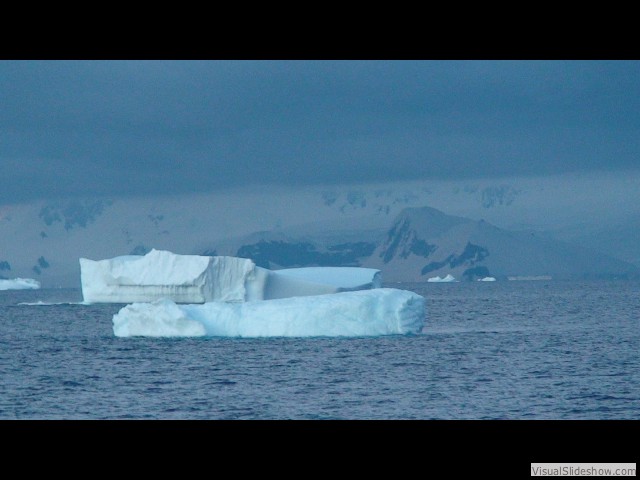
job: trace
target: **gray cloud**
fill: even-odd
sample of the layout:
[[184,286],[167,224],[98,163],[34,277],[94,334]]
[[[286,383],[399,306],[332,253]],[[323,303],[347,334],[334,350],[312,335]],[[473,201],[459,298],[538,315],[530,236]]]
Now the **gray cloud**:
[[44,197],[102,194],[114,195],[205,191],[247,184],[301,184],[419,179],[441,179],[550,174],[573,171],[638,169],[640,165],[640,62],[511,62],[491,61],[422,62],[318,61],[306,62],[150,61],[24,62],[0,61],[0,203]]

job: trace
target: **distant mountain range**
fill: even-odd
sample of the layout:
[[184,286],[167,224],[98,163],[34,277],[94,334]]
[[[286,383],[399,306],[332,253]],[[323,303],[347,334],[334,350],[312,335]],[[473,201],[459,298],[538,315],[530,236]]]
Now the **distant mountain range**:
[[[304,189],[294,192],[248,190],[169,197],[102,199],[73,199],[37,202],[26,205],[0,205],[0,278],[35,278],[45,287],[79,287],[79,258],[101,259],[130,254],[143,254],[154,248],[184,254],[217,254],[252,258],[258,265],[271,268],[310,266],[361,266],[382,269],[384,281],[425,281],[429,278],[451,274],[460,280],[485,277],[617,278],[637,277],[640,264],[638,237],[640,216],[616,217],[593,213],[588,219],[575,217],[575,213],[592,208],[594,202],[579,207],[566,203],[559,206],[541,203],[546,191],[519,184],[477,187],[468,185],[458,187],[431,185],[405,189],[318,190]],[[532,228],[532,216],[525,207],[534,203],[536,215],[548,208],[554,208],[548,228]],[[432,203],[466,216],[454,216],[434,208],[419,206]],[[485,217],[492,222],[476,220]],[[518,225],[508,229],[504,225]]]
[[251,258],[259,265],[268,268],[282,268],[317,265],[362,266],[381,269],[386,282],[420,282],[432,277],[450,274],[461,280],[473,280],[491,276],[501,279],[531,277],[562,279],[595,278],[628,278],[640,275],[639,268],[634,265],[579,246],[539,236],[534,232],[508,231],[485,222],[449,215],[430,207],[404,209],[393,221],[388,230],[352,231],[348,240],[338,235],[304,235],[283,231],[258,232],[248,236],[229,240],[200,253],[230,255]]

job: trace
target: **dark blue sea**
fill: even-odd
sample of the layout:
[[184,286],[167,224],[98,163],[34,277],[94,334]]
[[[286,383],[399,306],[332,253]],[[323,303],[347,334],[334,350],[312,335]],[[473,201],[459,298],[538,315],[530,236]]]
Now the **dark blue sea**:
[[0,419],[640,419],[640,282],[586,282],[524,281],[512,282],[392,285],[414,291],[427,298],[427,323],[422,335],[367,338],[273,338],[251,339],[209,338],[117,338],[112,333],[112,317],[123,305],[25,305],[20,303],[81,302],[80,290],[0,291]]

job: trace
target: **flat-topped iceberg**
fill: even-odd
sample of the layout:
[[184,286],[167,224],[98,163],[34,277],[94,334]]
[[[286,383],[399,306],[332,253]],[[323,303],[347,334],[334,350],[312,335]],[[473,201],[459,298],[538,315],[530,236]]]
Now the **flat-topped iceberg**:
[[394,334],[419,333],[425,324],[425,298],[410,291],[386,288],[356,291],[322,295],[240,303],[211,302],[200,305],[179,305],[165,298],[152,303],[136,303],[123,307],[113,318],[113,332],[118,337],[140,336],[160,337],[209,336],[240,337],[261,337],[282,336],[291,337],[314,336],[372,336]]
[[[256,290],[262,290],[262,299],[273,299],[326,294],[378,288],[382,286],[380,270],[356,267],[313,267],[282,269],[273,271],[256,267],[258,275],[266,277]],[[259,296],[254,294],[254,298]]]
[[232,257],[214,257],[191,255],[178,255],[165,251],[154,250],[143,256],[123,256],[97,261],[80,258],[82,292],[86,303],[126,303],[151,301],[161,298],[168,298],[181,303],[201,303],[212,300],[229,301],[244,301],[247,295],[246,284],[256,265],[250,260]]
[[177,303],[202,303],[214,301],[229,302],[240,302],[325,294],[381,287],[380,270],[354,267],[316,267],[287,269],[274,271],[258,267],[250,259],[222,256],[179,255],[166,251],[153,250],[144,256],[123,256],[97,261],[80,258],[81,280],[84,301],[88,303],[121,303],[150,302],[163,298],[167,298]]
[[379,288],[382,286],[381,274],[379,270],[375,269],[358,267],[305,267],[303,268],[291,268],[273,271],[271,272],[280,275],[284,275],[301,280],[335,287],[343,291]]
[[37,280],[28,278],[16,278],[14,279],[0,279],[0,290],[15,290],[36,289],[40,289],[41,285]]

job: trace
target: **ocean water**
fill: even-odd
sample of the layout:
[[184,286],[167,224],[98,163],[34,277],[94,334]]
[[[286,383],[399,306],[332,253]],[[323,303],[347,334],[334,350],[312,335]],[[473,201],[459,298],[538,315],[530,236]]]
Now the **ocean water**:
[[80,290],[0,291],[0,419],[640,419],[640,282],[583,282],[526,281],[512,282],[392,285],[415,291],[427,298],[427,324],[421,335],[366,338],[273,338],[251,339],[211,338],[118,338],[113,335],[111,318],[123,305],[46,304],[81,301]]

